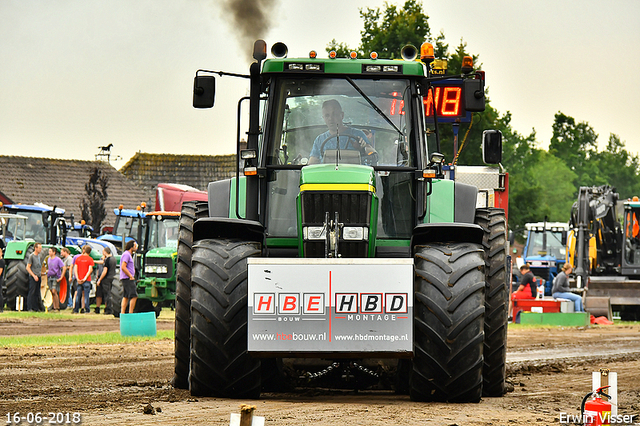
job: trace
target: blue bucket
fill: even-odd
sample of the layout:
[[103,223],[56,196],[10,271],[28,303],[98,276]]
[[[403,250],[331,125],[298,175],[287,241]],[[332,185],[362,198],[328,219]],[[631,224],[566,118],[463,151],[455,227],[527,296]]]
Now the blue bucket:
[[120,332],[122,336],[157,336],[156,319],[155,312],[143,312],[141,313],[120,314]]

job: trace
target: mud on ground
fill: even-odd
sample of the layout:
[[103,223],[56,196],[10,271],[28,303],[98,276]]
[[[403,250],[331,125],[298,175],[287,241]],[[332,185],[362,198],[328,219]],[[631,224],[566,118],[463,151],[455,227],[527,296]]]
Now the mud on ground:
[[[578,414],[580,402],[590,388],[591,372],[605,366],[618,373],[619,391],[619,414],[635,415],[635,421],[640,423],[640,325],[579,328],[509,329],[509,381],[514,390],[502,398],[485,398],[478,404],[413,403],[407,396],[394,395],[393,391],[348,391],[298,388],[286,393],[265,393],[260,401],[191,397],[187,391],[173,389],[169,383],[173,373],[173,340],[147,341],[129,344],[29,347],[25,348],[4,347],[1,340],[3,336],[56,333],[63,329],[71,333],[119,331],[118,319],[90,314],[59,323],[45,319],[0,319],[0,415],[5,423],[7,413],[43,413],[47,425],[50,413],[80,413],[83,424],[119,425],[124,424],[150,425],[155,424],[177,425],[192,424],[228,425],[230,413],[239,413],[239,404],[246,403],[257,405],[256,415],[265,417],[267,425],[464,425],[558,424],[561,413]],[[169,320],[159,320],[158,329],[172,329],[173,323]]]

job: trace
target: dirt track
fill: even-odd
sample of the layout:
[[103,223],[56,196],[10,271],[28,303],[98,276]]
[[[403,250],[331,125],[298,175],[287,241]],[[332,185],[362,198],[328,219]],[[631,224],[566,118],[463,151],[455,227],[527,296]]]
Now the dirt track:
[[[207,424],[228,425],[230,413],[238,413],[241,402],[257,405],[256,415],[266,417],[266,424],[279,425],[465,425],[558,424],[561,413],[577,414],[582,397],[589,391],[592,371],[605,366],[619,375],[619,414],[636,415],[635,421],[640,423],[640,324],[632,326],[604,326],[585,329],[550,329],[509,330],[509,381],[515,389],[502,398],[485,398],[478,404],[415,403],[390,391],[340,391],[321,389],[298,389],[290,393],[267,393],[259,401],[247,401],[191,397],[187,391],[173,389],[169,384],[173,371],[173,341],[169,340],[124,344],[11,348],[2,346],[2,336],[53,333],[63,327],[73,333],[118,331],[118,320],[94,315],[82,316],[54,325],[54,321],[35,319],[6,320],[0,315],[0,413],[6,423],[6,413],[42,412],[48,423],[48,412],[79,412],[84,424],[120,425],[125,424]],[[169,320],[158,322],[158,329],[171,329],[174,323]],[[143,414],[151,408],[157,414]]]

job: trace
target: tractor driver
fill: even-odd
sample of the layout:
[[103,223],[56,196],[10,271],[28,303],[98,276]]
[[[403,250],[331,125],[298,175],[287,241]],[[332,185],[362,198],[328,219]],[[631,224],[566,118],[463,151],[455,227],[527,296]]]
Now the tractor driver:
[[340,104],[337,100],[332,99],[324,102],[322,106],[322,117],[329,130],[316,137],[309,158],[308,164],[315,164],[320,163],[324,155],[324,151],[328,149],[337,149],[337,139],[340,138],[340,149],[360,150],[361,156],[368,156],[377,153],[371,145],[365,133],[361,130],[348,127],[343,123],[344,113]]

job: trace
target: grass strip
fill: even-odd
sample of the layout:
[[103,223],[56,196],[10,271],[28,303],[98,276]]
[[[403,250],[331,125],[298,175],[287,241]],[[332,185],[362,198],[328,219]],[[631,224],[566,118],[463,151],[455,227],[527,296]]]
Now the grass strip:
[[[7,310],[0,314],[0,322],[8,322],[2,320],[11,319],[24,319],[28,318],[47,319],[77,319],[79,318],[92,320],[115,319],[114,315],[94,314],[92,309],[90,314],[72,314],[72,310],[70,309],[63,310],[59,312],[34,312],[24,311],[20,312]],[[175,316],[175,312],[170,310],[169,308],[163,308],[158,320],[174,320]]]
[[163,339],[174,340],[174,330],[158,330],[156,336],[123,336],[118,332],[112,332],[92,334],[51,335],[26,335],[18,336],[0,337],[0,347],[18,347],[41,346],[66,345],[103,344],[133,343],[143,341],[165,340]]

